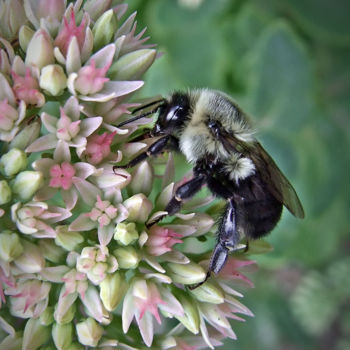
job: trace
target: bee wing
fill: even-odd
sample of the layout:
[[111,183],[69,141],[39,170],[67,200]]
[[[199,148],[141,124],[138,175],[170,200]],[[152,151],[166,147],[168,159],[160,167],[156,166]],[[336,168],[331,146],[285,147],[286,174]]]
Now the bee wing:
[[277,200],[279,200],[295,217],[304,218],[304,211],[301,203],[293,187],[274,161],[258,141],[255,142],[251,145],[240,140],[231,135],[226,134],[223,140],[224,148],[240,152],[251,159],[260,173],[264,181],[268,186],[271,192]]

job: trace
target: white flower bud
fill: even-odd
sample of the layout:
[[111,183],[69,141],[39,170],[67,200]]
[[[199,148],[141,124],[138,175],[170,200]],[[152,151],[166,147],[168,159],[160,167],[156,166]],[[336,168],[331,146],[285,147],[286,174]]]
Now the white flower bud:
[[45,264],[45,260],[40,251],[39,247],[34,244],[29,242],[25,240],[21,240],[23,248],[23,253],[17,258],[14,261],[17,267],[25,273],[35,273],[40,272],[44,268]]
[[112,274],[108,274],[105,278],[100,284],[100,297],[102,301],[105,308],[109,311],[113,311],[117,307],[123,296],[126,290],[127,285],[125,281],[124,276],[118,272]]
[[70,231],[68,230],[68,226],[64,225],[58,225],[60,226],[56,226],[56,229],[57,235],[55,239],[55,243],[63,248],[68,251],[72,251],[76,249],[84,240],[83,236],[79,233],[74,231]]
[[62,324],[55,323],[52,328],[52,337],[56,347],[59,350],[65,350],[72,342],[73,327],[72,323]]
[[42,186],[43,182],[43,176],[41,172],[37,171],[23,171],[17,175],[12,186],[13,192],[15,194],[19,197],[19,199],[24,201],[31,199],[37,190]]
[[2,174],[8,177],[14,176],[15,175],[26,168],[27,166],[27,158],[25,152],[19,149],[13,148],[8,152],[3,155],[0,159],[0,170]]
[[8,184],[6,180],[2,180],[1,182],[0,180],[0,205],[2,205],[8,203],[11,199],[11,189]]
[[62,67],[57,64],[52,64],[44,67],[41,71],[40,79],[39,83],[40,87],[53,96],[57,96],[62,94],[67,85],[67,78]]
[[76,324],[76,330],[78,337],[80,343],[84,345],[89,346],[96,347],[103,333],[103,329],[92,317],[88,318],[84,321]]
[[128,220],[133,221],[139,223],[145,223],[148,218],[152,210],[152,202],[149,200],[147,198],[144,194],[140,193],[133,196],[124,201],[123,205],[125,206],[128,211],[129,215],[128,216]]
[[17,234],[8,231],[0,234],[0,259],[6,262],[10,262],[18,258],[23,252],[23,247]]
[[40,319],[29,318],[27,322],[24,331],[23,337],[22,350],[36,350],[47,341],[50,337],[50,328],[46,326],[40,325]]
[[119,266],[119,268],[124,269],[135,269],[138,265],[140,258],[136,250],[132,246],[128,246],[126,247],[122,247],[118,248],[113,252],[117,259]]
[[168,263],[169,273],[170,276],[175,283],[188,284],[195,284],[201,282],[205,279],[206,275],[205,270],[199,265],[192,262],[186,264],[172,263]]

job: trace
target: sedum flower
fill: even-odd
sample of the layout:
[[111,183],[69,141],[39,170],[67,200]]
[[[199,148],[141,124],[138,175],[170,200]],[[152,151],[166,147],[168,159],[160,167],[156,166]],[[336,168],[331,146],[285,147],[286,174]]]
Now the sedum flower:
[[244,273],[254,271],[255,263],[247,258],[249,251],[233,253],[223,270],[193,291],[188,287],[204,280],[211,253],[210,238],[216,230],[214,218],[210,215],[212,196],[189,200],[178,214],[165,217],[165,208],[182,180],[175,183],[175,165],[171,153],[164,153],[155,160],[150,158],[131,169],[112,167],[126,163],[155,141],[147,137],[133,141],[139,127],[146,128],[153,118],[142,118],[118,128],[141,103],[129,99],[144,83],[141,79],[158,55],[156,50],[146,43],[145,30],[137,31],[136,12],[124,18],[127,4],[109,0],[68,1],[64,0],[7,0],[0,7],[0,222],[0,307],[1,349],[47,349],[80,350],[87,347],[131,349],[200,349],[222,345],[222,339],[236,337],[229,320],[241,321],[252,314],[240,301],[241,295],[236,286],[252,287],[252,283]]

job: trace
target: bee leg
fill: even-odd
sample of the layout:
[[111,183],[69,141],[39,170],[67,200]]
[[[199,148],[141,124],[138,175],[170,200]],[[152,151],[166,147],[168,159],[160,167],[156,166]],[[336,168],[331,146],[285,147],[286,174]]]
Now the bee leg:
[[124,168],[130,168],[147,159],[148,157],[156,155],[162,152],[166,147],[170,139],[170,136],[166,136],[161,138],[149,146],[149,148],[144,152],[140,154],[133,159],[127,164],[123,166],[114,166],[113,169],[114,173],[118,168],[126,169]]
[[199,175],[193,178],[184,184],[179,187],[176,191],[174,196],[169,202],[165,209],[168,213],[168,215],[172,215],[179,211],[181,207],[181,202],[185,199],[191,198],[199,191],[206,181],[207,177],[203,174],[199,174]]
[[239,236],[236,227],[236,218],[235,207],[233,199],[229,199],[224,215],[219,224],[218,238],[217,243],[212,254],[207,273],[206,278],[201,282],[191,287],[191,289],[196,288],[206,282],[212,271],[216,274],[219,273],[224,266],[226,262],[228,257],[228,253],[233,250],[236,246],[239,240]]

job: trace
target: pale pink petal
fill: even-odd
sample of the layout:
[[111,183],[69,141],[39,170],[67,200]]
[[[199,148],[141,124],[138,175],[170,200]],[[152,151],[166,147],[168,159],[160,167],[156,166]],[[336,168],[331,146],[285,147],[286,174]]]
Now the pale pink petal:
[[79,104],[79,103],[76,97],[72,96],[67,100],[67,101],[64,106],[64,108],[63,108],[66,114],[69,115],[70,119],[73,121],[79,120],[80,116],[80,111],[81,113],[82,108]]
[[103,312],[103,307],[98,293],[95,287],[91,286],[89,286],[85,293],[85,294],[84,298],[80,298],[80,299],[84,305],[86,310],[88,314],[99,322],[103,322],[104,317]]
[[74,208],[76,204],[78,199],[78,195],[77,191],[73,188],[72,188],[68,190],[61,190],[61,194],[64,202],[65,202],[68,211]]
[[40,272],[40,276],[41,276],[47,280],[54,283],[62,283],[62,279],[63,277],[70,269],[69,267],[64,265],[60,265],[60,266],[47,267],[43,268]]
[[92,118],[88,118],[81,121],[80,128],[80,135],[86,137],[90,135],[101,126],[103,119],[102,117],[90,117]]
[[56,215],[46,221],[49,223],[55,223],[64,220],[72,215],[72,214],[68,209],[60,207],[52,206],[49,208],[50,212],[51,212],[58,215]]
[[101,191],[95,186],[87,181],[79,178],[77,177],[73,177],[73,182],[81,197],[83,199],[85,203],[91,206],[95,205],[97,195],[101,195]]
[[71,161],[71,155],[68,144],[65,142],[61,140],[59,140],[57,144],[57,146],[54,152],[54,159],[56,163],[61,163],[66,162],[70,163]]
[[101,90],[101,93],[110,94],[108,93],[113,92],[115,97],[123,96],[137,90],[138,89],[143,86],[144,82],[142,81],[109,81],[104,84],[103,90]]
[[134,316],[135,309],[133,301],[132,288],[129,288],[129,289],[125,296],[123,301],[122,318],[122,323],[123,333],[127,333],[131,324],[132,320]]
[[98,230],[98,235],[99,243],[103,246],[107,246],[111,240],[113,236],[114,232],[114,226],[116,225],[108,225],[106,226],[100,227],[99,225]]
[[140,319],[141,318],[136,315],[136,319],[142,338],[145,343],[149,348],[152,344],[154,331],[153,319],[151,313],[148,312],[144,314],[144,316]]
[[55,164],[55,161],[53,159],[49,158],[43,158],[36,160],[32,165],[35,170],[42,172],[45,178],[49,178],[50,176],[50,171],[51,167]]
[[47,113],[43,112],[41,115],[41,120],[43,124],[48,131],[50,133],[51,133],[55,134],[57,130],[57,126],[58,118],[51,115]]
[[83,213],[82,212],[69,226],[69,230],[72,231],[87,231],[96,228],[96,224],[94,221],[90,220],[90,218]]
[[110,44],[105,46],[101,49],[91,56],[86,64],[90,64],[92,60],[96,63],[96,67],[101,68],[107,66],[112,62],[115,51],[115,46],[114,44]]
[[76,172],[76,177],[78,177],[82,179],[85,179],[91,175],[95,173],[96,169],[95,166],[85,162],[78,162],[74,164],[74,165]]
[[55,148],[57,144],[58,140],[55,134],[48,134],[39,138],[26,148],[26,152],[38,152],[46,150]]

